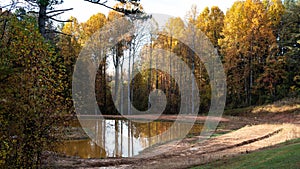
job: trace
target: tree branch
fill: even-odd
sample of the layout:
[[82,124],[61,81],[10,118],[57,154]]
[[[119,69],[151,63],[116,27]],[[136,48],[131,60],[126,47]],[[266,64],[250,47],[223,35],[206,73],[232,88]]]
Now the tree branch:
[[30,5],[34,7],[38,7],[38,5],[34,3],[29,1],[30,0],[25,0],[25,2],[26,2]]
[[69,8],[67,9],[63,9],[50,11],[45,14],[48,14],[58,12],[63,12],[73,10],[73,8]]
[[[142,16],[142,14],[145,14],[144,11],[141,10],[137,8],[138,9],[129,9],[116,7],[116,8],[111,7],[106,5],[107,0],[106,1],[101,3],[100,0],[95,1],[93,0],[84,0],[86,1],[103,6],[109,9],[116,11],[125,15],[126,16],[128,16],[133,19],[148,19],[152,17],[150,14],[150,16],[146,15]],[[117,0],[123,4],[127,4],[125,3],[130,2],[132,3],[136,6],[138,6],[139,3],[136,2],[140,0],[125,1],[127,0]]]
[[5,8],[15,6],[18,4],[22,3],[20,2],[16,1],[18,2],[13,2],[7,5],[1,6],[0,7],[1,8]]
[[61,13],[54,14],[50,16],[46,16],[49,18],[50,18],[63,14],[65,12],[59,12]]
[[116,9],[106,5],[105,3],[107,2],[107,1],[100,3],[100,0],[96,1],[89,0],[85,0],[85,1],[89,1],[88,2],[100,5],[112,10],[125,14],[125,12],[122,12]]
[[61,34],[66,36],[70,36],[71,38],[72,35],[61,32],[60,31],[52,30],[47,29],[46,32],[47,33],[54,33]]
[[59,22],[72,22],[72,20],[61,20],[50,17],[48,17],[49,19]]
[[28,11],[28,13],[38,14],[38,12],[34,11]]

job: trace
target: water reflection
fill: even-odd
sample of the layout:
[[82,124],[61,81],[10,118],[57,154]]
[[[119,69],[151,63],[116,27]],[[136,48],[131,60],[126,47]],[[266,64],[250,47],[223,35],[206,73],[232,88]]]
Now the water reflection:
[[[129,157],[137,155],[146,148],[157,144],[161,144],[170,141],[178,139],[184,137],[186,134],[185,130],[189,130],[191,124],[182,122],[183,123],[178,123],[157,121],[153,122],[145,123],[134,122],[127,120],[115,120],[93,119],[82,120],[80,124],[84,123],[84,129],[87,133],[92,139],[85,140],[81,140],[65,141],[63,145],[58,147],[58,151],[72,156],[79,156],[82,158],[95,158],[118,157]],[[189,133],[200,133],[202,128],[202,124],[195,124],[192,128]]]
[[66,141],[61,145],[58,146],[57,151],[63,153],[67,155],[74,156],[78,156],[82,158],[102,158],[106,157],[106,152],[104,148],[102,148],[94,143],[92,140],[88,139],[89,140],[76,140]]

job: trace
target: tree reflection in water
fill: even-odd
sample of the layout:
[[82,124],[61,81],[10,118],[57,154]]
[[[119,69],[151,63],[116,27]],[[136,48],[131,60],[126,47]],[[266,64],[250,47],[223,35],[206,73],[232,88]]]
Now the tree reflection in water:
[[[182,132],[188,128],[190,124],[184,123],[177,123],[162,121],[157,121],[146,123],[133,122],[128,120],[88,119],[80,122],[84,124],[86,133],[93,139],[81,140],[77,140],[65,141],[63,145],[58,146],[58,151],[67,155],[74,156],[78,156],[82,158],[95,158],[118,157],[131,157],[137,155],[144,149],[157,144],[162,144],[167,142],[185,137],[186,132]],[[201,132],[203,124],[195,124],[190,131],[189,134],[197,134]],[[174,124],[173,128],[170,127]]]

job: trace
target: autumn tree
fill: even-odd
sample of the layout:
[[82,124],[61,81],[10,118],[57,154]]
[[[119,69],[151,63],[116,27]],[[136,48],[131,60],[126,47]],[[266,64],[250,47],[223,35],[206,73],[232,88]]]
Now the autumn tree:
[[[169,67],[169,71],[170,73],[174,73],[176,71],[177,65],[176,63],[172,63],[172,54],[176,48],[178,43],[178,38],[182,37],[185,26],[185,25],[182,19],[178,17],[174,17],[176,18],[169,18],[165,26],[164,32],[166,36],[162,36],[161,38],[163,38],[165,42],[162,44],[164,44],[163,48],[165,48],[165,50],[169,51],[169,60],[163,60],[165,61],[165,65]],[[166,112],[170,112],[175,113],[179,111],[178,100],[179,100],[177,90],[176,82],[172,79],[171,75],[167,75],[165,79],[164,85],[166,88],[168,103]]]
[[82,32],[81,27],[78,21],[75,17],[70,17],[70,20],[72,20],[72,22],[68,22],[64,24],[63,25],[60,31],[62,32],[59,37],[59,39],[56,45],[57,51],[60,53],[58,53],[61,57],[61,64],[65,67],[66,75],[64,81],[65,79],[65,89],[67,90],[65,99],[68,100],[68,104],[69,112],[73,112],[72,95],[71,96],[72,90],[72,76],[74,68],[75,63],[78,56],[82,47],[80,43],[82,38]]
[[256,82],[257,83],[255,87],[254,86],[255,94],[259,96],[257,99],[257,104],[263,104],[271,102],[275,102],[274,101],[282,98],[285,97],[288,92],[289,87],[288,86],[288,80],[287,82],[288,73],[286,69],[287,65],[287,61],[286,57],[282,56],[280,56],[274,57],[270,56],[266,59],[266,63],[263,68],[263,71],[257,79]]
[[225,70],[227,74],[228,92],[229,100],[227,101],[235,105],[249,105],[255,102],[253,99],[253,87],[255,86],[255,82],[266,63],[266,58],[272,54],[276,48],[276,38],[273,33],[270,19],[268,18],[268,14],[262,2],[258,1],[248,0],[244,2],[239,1],[234,3],[225,16],[223,34],[224,38],[219,41],[224,57],[225,65]]
[[262,2],[264,5],[267,15],[267,16],[269,20],[274,33],[274,36],[278,37],[278,32],[280,28],[280,24],[282,16],[285,10],[285,9],[284,5],[283,5],[281,0],[263,0]]
[[222,33],[224,25],[224,17],[225,17],[223,12],[219,7],[215,6],[214,6],[210,9],[207,7],[200,13],[197,19],[197,28],[199,28],[210,40],[215,47],[216,48],[219,50],[220,48],[218,44],[218,40],[223,38]]
[[45,42],[39,31],[34,17],[23,16],[21,20],[13,14],[8,12],[5,14],[1,13],[1,26],[6,18],[8,21],[4,30],[1,30],[2,37],[0,41],[1,48],[0,67],[4,70],[5,74],[1,76],[1,91],[0,98],[1,102],[0,111],[0,126],[1,148],[0,153],[1,157],[0,164],[1,168],[37,168],[41,166],[42,153],[46,150],[50,150],[54,142],[58,140],[60,128],[65,110],[66,103],[65,96],[66,91],[64,82],[65,72],[65,68],[61,63],[61,58],[55,54],[55,49],[49,44]]
[[82,30],[82,40],[81,44],[83,45],[96,31],[98,31],[106,24],[107,20],[105,15],[101,13],[100,13],[92,15],[86,22],[85,22],[81,24]]

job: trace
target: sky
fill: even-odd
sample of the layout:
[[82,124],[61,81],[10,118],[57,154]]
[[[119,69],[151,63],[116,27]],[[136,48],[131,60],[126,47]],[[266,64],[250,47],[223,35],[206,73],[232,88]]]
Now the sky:
[[[225,13],[232,5],[236,0],[141,0],[141,4],[142,4],[146,13],[150,13],[165,14],[176,17],[180,17],[183,19],[185,18],[186,14],[191,8],[192,5],[195,4],[200,12],[206,7],[217,6]],[[106,15],[108,14],[109,10],[103,6],[98,5],[90,3],[84,0],[64,0],[64,4],[57,6],[56,10],[57,9],[64,8],[75,8],[71,11],[67,12],[60,17],[63,19],[67,19],[73,16],[77,18],[80,22],[84,22],[89,19],[92,15],[100,12]],[[3,6],[9,4],[10,0],[0,0],[0,5]],[[107,5],[112,6],[118,2],[115,0],[107,0]],[[105,0],[100,0],[103,1]]]
[[[141,0],[141,4],[143,5],[145,12],[150,13],[157,13],[170,15],[176,17],[180,17],[183,19],[188,11],[190,10],[192,5],[195,4],[200,12],[207,6],[209,7],[214,6],[219,6],[225,13],[227,9],[229,9],[236,0]],[[92,15],[100,12],[106,15],[109,10],[105,7],[87,2],[83,0],[64,0],[64,5],[63,3],[62,8],[69,8],[71,7],[75,9],[63,15],[63,18],[66,19],[72,16],[76,17],[80,22],[84,22]],[[107,5],[112,6],[118,1],[112,0],[108,0]]]

